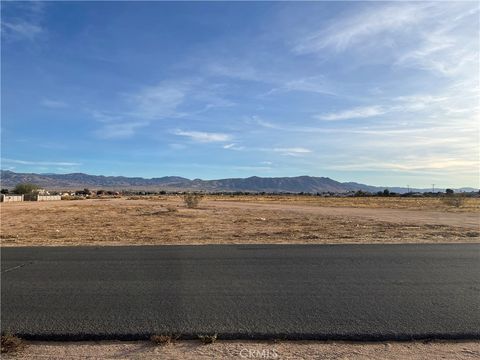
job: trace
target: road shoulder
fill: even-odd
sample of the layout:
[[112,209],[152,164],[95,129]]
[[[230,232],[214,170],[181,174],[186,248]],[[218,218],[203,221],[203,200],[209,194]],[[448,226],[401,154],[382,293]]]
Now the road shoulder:
[[219,341],[213,344],[205,345],[198,341],[179,341],[165,346],[157,345],[147,341],[133,342],[110,342],[26,342],[25,347],[22,352],[15,355],[3,354],[5,359],[31,359],[35,358],[62,359],[99,358],[104,359],[158,359],[162,358],[177,359],[209,359],[213,358],[232,359],[300,359],[314,358],[331,359],[345,358],[366,359],[438,359],[442,358],[455,359],[478,359],[480,355],[480,341],[458,342],[389,342],[367,343],[303,341],[260,342],[256,341]]

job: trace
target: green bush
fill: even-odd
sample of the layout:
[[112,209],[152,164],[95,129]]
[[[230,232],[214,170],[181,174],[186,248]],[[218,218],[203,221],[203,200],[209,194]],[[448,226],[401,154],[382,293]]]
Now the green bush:
[[31,183],[20,183],[22,184],[17,184],[14,189],[14,193],[16,194],[23,195],[32,194],[35,192],[39,189],[39,186],[36,185]]

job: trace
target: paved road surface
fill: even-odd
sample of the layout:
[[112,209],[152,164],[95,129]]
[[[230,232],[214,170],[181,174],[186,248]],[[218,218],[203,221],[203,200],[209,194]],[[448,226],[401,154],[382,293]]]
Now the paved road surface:
[[141,339],[155,333],[182,333],[188,338],[199,334],[218,333],[221,338],[262,338],[379,340],[423,338],[480,338],[480,244],[419,245],[257,245],[98,247],[3,248],[1,256],[2,282],[1,307],[2,329],[30,338],[43,339]]

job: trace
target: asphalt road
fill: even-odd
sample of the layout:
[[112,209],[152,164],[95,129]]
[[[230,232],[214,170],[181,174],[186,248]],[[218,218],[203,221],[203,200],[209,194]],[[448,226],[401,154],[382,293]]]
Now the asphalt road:
[[26,338],[51,340],[112,339],[134,340],[167,333],[183,334],[184,338],[196,338],[197,334],[218,333],[220,338],[294,339],[397,340],[432,338],[443,339],[480,339],[480,244],[419,245],[257,245],[98,247],[68,247],[2,248],[1,253],[1,320],[2,329]]

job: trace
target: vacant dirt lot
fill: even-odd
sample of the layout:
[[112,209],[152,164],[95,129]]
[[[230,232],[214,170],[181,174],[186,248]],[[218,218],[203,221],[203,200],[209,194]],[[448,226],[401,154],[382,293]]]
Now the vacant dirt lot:
[[209,197],[203,200],[198,209],[187,209],[179,197],[165,196],[139,199],[135,198],[40,202],[6,203],[1,205],[1,234],[2,246],[63,245],[217,244],[222,243],[244,244],[249,243],[393,243],[479,242],[479,229],[480,199],[469,199],[460,209],[448,207],[436,199],[358,198],[276,197]]
[[208,200],[219,201],[241,202],[254,203],[264,203],[269,204],[276,203],[294,205],[307,205],[321,207],[346,207],[383,209],[387,208],[394,209],[427,210],[454,212],[480,212],[480,199],[476,198],[466,198],[463,205],[458,208],[447,205],[438,198],[418,197],[329,197],[307,196],[277,195],[250,195],[246,196],[230,195],[224,195],[222,196],[209,196]]
[[443,342],[371,343],[322,342],[312,341],[284,342],[220,341],[210,345],[203,345],[196,341],[181,341],[167,346],[155,346],[151,343],[145,342],[86,342],[66,343],[44,342],[27,342],[25,350],[14,356],[3,355],[7,358],[28,359],[144,359],[269,359],[397,359],[407,360],[454,359],[478,359],[480,355],[480,342]]

